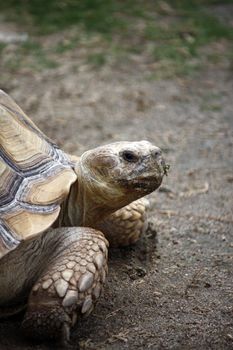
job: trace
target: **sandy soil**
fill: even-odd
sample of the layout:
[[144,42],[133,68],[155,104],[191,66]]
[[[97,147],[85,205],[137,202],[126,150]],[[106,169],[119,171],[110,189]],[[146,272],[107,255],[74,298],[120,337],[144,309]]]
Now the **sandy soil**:
[[[115,249],[110,252],[110,269],[105,292],[94,312],[89,318],[80,320],[72,335],[73,349],[204,349],[233,349],[233,262],[232,211],[233,161],[232,146],[233,142],[232,121],[232,78],[228,67],[211,67],[196,78],[168,81],[157,81],[146,79],[145,69],[138,63],[134,66],[114,67],[106,66],[98,71],[85,67],[75,72],[72,64],[64,63],[61,68],[36,74],[28,71],[12,76],[3,74],[1,87],[10,93],[43,131],[67,151],[79,154],[90,147],[118,140],[135,140],[146,139],[163,148],[167,160],[171,165],[171,171],[160,190],[150,196],[152,205],[150,213],[151,229],[136,246],[125,249]],[[46,350],[55,348],[55,344],[32,344],[21,336],[20,329],[20,317],[0,322],[0,349]]]

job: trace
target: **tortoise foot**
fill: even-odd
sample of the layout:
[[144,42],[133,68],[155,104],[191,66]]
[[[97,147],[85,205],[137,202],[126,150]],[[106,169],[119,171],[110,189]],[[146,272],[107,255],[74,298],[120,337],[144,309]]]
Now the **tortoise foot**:
[[57,338],[65,342],[69,341],[71,327],[75,325],[78,317],[82,315],[86,316],[93,310],[94,306],[100,295],[105,281],[107,270],[107,247],[108,243],[101,232],[88,228],[68,228],[60,229],[69,233],[65,240],[68,242],[64,250],[64,242],[62,242],[63,249],[59,246],[54,253],[54,257],[47,270],[33,287],[29,298],[27,311],[22,326],[24,333],[28,336],[35,338]]
[[38,305],[38,307],[34,306],[33,308],[28,310],[23,321],[22,325],[22,329],[24,333],[27,337],[38,339],[56,339],[60,341],[65,344],[69,342],[70,338],[70,331],[72,324],[72,320],[68,312],[67,312],[58,305]]

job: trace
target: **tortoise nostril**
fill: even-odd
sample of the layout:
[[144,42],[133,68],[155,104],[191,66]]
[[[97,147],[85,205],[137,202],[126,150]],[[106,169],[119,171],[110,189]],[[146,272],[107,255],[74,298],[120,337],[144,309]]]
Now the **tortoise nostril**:
[[152,153],[153,157],[157,158],[161,157],[162,153],[160,149],[157,148],[153,150]]

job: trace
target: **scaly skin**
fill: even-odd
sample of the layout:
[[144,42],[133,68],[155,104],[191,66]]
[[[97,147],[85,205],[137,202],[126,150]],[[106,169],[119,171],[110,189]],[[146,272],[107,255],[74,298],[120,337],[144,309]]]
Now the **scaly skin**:
[[98,229],[103,232],[108,241],[109,241],[110,247],[116,247],[127,246],[136,243],[146,230],[148,226],[147,216],[147,212],[149,208],[149,201],[145,198],[141,198],[118,210],[114,213],[110,215],[96,226]]
[[[100,294],[104,283],[107,270],[107,242],[102,233],[95,229],[102,228],[113,245],[122,245],[134,242],[143,231],[145,219],[146,203],[142,202],[130,203],[155,190],[161,183],[165,170],[165,164],[161,156],[160,150],[146,141],[140,142],[122,142],[100,147],[91,151],[85,152],[75,166],[78,179],[71,189],[68,197],[62,207],[60,216],[56,224],[58,228],[49,230],[31,241],[21,243],[18,248],[5,256],[0,262],[0,315],[2,307],[14,307],[21,304],[28,299],[28,307],[23,324],[26,333],[35,337],[62,337],[65,341],[69,339],[70,326],[74,325],[79,314],[88,314],[92,309]],[[122,235],[125,228],[126,236]]]
[[108,243],[101,232],[88,228],[63,228],[54,230],[54,236],[59,235],[60,246],[58,246],[55,253],[53,251],[51,260],[33,287],[29,297],[27,311],[22,325],[25,333],[30,336],[56,338],[60,336],[65,338],[65,342],[69,340],[70,329],[76,322],[78,315],[88,315],[92,310],[101,293],[105,280],[107,272],[107,251]]

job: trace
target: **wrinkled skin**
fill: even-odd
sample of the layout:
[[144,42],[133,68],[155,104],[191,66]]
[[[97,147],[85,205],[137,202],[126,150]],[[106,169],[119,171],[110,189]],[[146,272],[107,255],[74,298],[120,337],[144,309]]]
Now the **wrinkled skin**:
[[77,226],[80,225],[94,227],[96,223],[115,211],[125,206],[133,201],[146,195],[152,192],[158,188],[166,171],[166,165],[162,157],[161,150],[157,147],[146,141],[138,142],[119,142],[99,147],[84,153],[76,165],[75,170],[78,176],[78,180],[73,186],[67,204],[67,210],[65,210],[65,225]]

